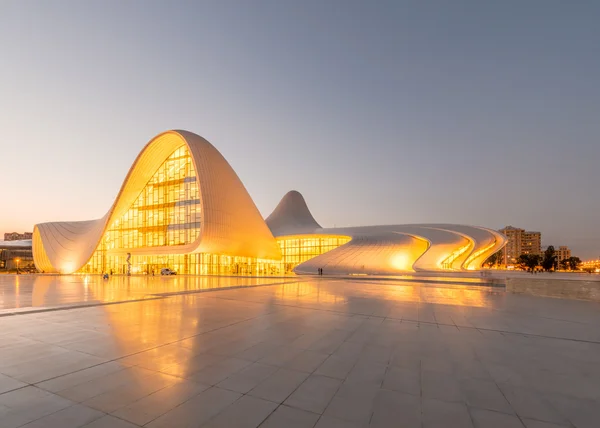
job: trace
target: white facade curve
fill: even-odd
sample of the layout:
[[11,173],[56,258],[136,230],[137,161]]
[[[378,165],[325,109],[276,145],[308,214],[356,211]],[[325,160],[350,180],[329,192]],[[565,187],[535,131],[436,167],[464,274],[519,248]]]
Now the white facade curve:
[[126,213],[164,161],[178,149],[184,147],[189,154],[195,170],[199,196],[200,233],[195,240],[182,245],[113,249],[112,253],[144,255],[193,253],[197,252],[268,259],[281,259],[281,254],[277,244],[244,186],[232,168],[214,146],[198,135],[185,131],[168,131],[152,139],[139,154],[128,174],[112,206],[106,215],[99,219],[90,221],[41,223],[34,227],[33,248],[34,258],[37,268],[44,272],[73,273],[81,268],[90,258],[97,248],[106,229]]
[[50,273],[140,273],[153,274],[167,267],[184,274],[246,275],[315,274],[322,268],[325,274],[373,274],[390,275],[414,272],[455,272],[480,269],[486,259],[505,245],[506,238],[497,232],[481,227],[446,224],[421,224],[323,228],[312,215],[303,196],[297,191],[288,192],[270,215],[264,220],[237,174],[214,146],[198,135],[186,131],[174,130],[157,135],[143,148],[130,169],[111,207],[104,216],[95,220],[35,224],[32,243],[35,264],[40,271]]
[[294,190],[287,193],[282,199],[273,212],[269,215],[265,221],[271,232],[275,235],[283,234],[290,235],[308,233],[321,228],[312,215],[307,205],[303,196],[297,191]]
[[[391,225],[333,228],[321,228],[313,218],[303,199],[294,196],[297,203],[286,205],[295,207],[297,212],[279,209],[287,196],[268,219],[276,218],[276,222],[268,223],[274,236],[280,240],[297,239],[302,235],[307,239],[311,236],[341,236],[348,237],[348,242],[299,264],[293,271],[299,274],[316,274],[321,268],[325,274],[368,274],[389,275],[416,272],[455,272],[480,269],[487,258],[502,248],[506,243],[506,237],[492,230],[480,227],[448,224],[425,224]],[[297,227],[300,222],[303,228]]]

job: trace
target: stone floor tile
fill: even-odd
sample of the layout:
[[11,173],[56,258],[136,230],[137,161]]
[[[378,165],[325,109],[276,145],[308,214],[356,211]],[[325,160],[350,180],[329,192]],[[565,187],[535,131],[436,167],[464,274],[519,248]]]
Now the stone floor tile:
[[557,395],[548,398],[553,407],[570,422],[570,423],[578,428],[596,428],[600,419],[600,407],[597,401],[576,399],[577,398]]
[[387,365],[390,361],[393,349],[392,347],[379,345],[374,343],[366,344],[362,351],[360,357],[361,362],[365,362],[377,364]]
[[278,370],[278,367],[257,363],[253,363],[219,383],[217,385],[222,388],[227,389],[245,394],[255,387]]
[[241,394],[226,390],[217,387],[213,387],[204,391],[159,417],[146,425],[149,428],[170,428],[174,427],[183,428],[188,428],[197,427],[207,422],[241,397]]
[[422,401],[422,428],[473,428],[472,421],[466,406],[464,403],[449,402],[433,399],[424,398]]
[[72,372],[59,377],[41,382],[35,385],[41,388],[52,392],[56,392],[70,388],[95,379],[104,377],[111,374],[125,369],[126,367],[116,362],[108,362],[99,365],[81,370],[73,371]]
[[418,350],[412,349],[403,344],[393,351],[390,357],[390,365],[403,368],[414,371],[421,371],[421,358]]
[[421,350],[421,370],[431,372],[438,373],[442,373],[448,375],[454,375],[454,365],[452,361],[448,359],[443,350],[435,350],[433,355],[428,355]]
[[421,396],[421,388],[420,375],[419,371],[414,371],[406,368],[389,366],[385,374],[382,386],[383,389],[392,390],[397,392],[406,393],[418,396]]
[[200,383],[208,385],[215,385],[252,364],[250,361],[243,360],[236,358],[226,358],[218,362],[205,368],[190,376],[189,378]]
[[180,405],[209,388],[208,386],[203,385],[190,381],[185,381],[162,389],[141,399],[123,407],[112,413],[116,416],[138,425],[144,425]]
[[424,398],[428,398],[451,402],[463,402],[465,398],[459,382],[454,376],[439,372],[423,371],[421,374],[421,378],[422,394]]
[[271,353],[257,361],[264,364],[272,365],[280,367],[284,367],[291,361],[305,351],[303,349],[295,348],[288,346],[281,346],[275,350]]
[[317,414],[283,405],[280,405],[260,426],[260,428],[313,428],[319,418]]
[[54,413],[50,414],[25,425],[24,428],[80,428],[106,415],[104,413],[79,404],[77,404]]
[[367,428],[369,425],[359,425],[343,420],[331,417],[325,416],[321,416],[314,428]]
[[141,378],[148,375],[153,375],[156,373],[143,369],[132,367],[110,373],[103,376],[95,376],[91,379],[81,383],[77,383],[73,386],[55,392],[61,396],[77,402],[82,402],[117,389],[123,386],[134,384]]
[[106,413],[112,413],[119,409],[135,402],[169,385],[170,384],[162,384],[149,387],[145,385],[133,384],[127,384],[119,387],[93,397],[81,403],[87,406],[99,410]]
[[394,391],[380,390],[375,399],[373,407],[373,414],[370,423],[370,427],[377,428],[390,428],[399,426],[409,428],[420,428],[422,424],[421,417],[421,401],[419,397],[408,394],[400,393]]
[[351,370],[346,378],[346,382],[347,382],[380,386],[384,378],[386,372],[387,366],[382,364],[359,361]]
[[277,408],[278,404],[247,395],[242,397],[226,408],[207,423],[200,426],[208,428],[252,428],[257,427]]
[[50,358],[42,359],[16,364],[2,369],[2,373],[21,381],[28,383],[36,383],[70,373],[74,371],[88,368],[106,362],[106,359],[80,352],[74,351],[66,352],[55,358]]
[[564,428],[571,427],[573,426],[569,424],[567,425],[557,424],[531,419],[522,419],[523,423],[524,423],[526,428]]
[[343,346],[344,342],[349,335],[349,331],[339,330],[334,330],[311,345],[308,349],[319,352],[327,354],[331,354],[337,351],[341,347]]
[[460,383],[461,388],[467,404],[470,406],[510,414],[514,414],[514,410],[507,400],[502,392],[494,382],[476,379],[470,379],[468,380],[462,380]]
[[335,355],[331,355],[316,369],[315,374],[331,377],[344,380],[357,362],[353,359],[341,358]]
[[224,360],[222,356],[204,353],[200,353],[186,360],[168,365],[162,366],[159,370],[164,373],[187,378],[191,377],[200,371],[208,367]]
[[0,374],[0,394],[24,387],[29,385],[28,384],[17,380],[5,375]]
[[282,345],[280,343],[272,340],[264,341],[252,346],[237,354],[234,356],[237,358],[250,361],[255,362],[265,357],[270,354]]
[[353,383],[344,383],[338,390],[326,409],[324,415],[351,422],[364,425],[369,423],[373,410],[374,402],[379,390],[376,386]]
[[250,391],[247,394],[260,398],[278,403],[280,403],[284,401],[308,378],[309,374],[304,372],[299,372],[282,368],[278,370]]
[[321,352],[309,350],[305,350],[300,354],[295,357],[284,365],[284,367],[290,369],[310,373],[314,372],[330,355]]
[[556,409],[543,393],[534,390],[517,387],[506,384],[499,384],[500,388],[515,411],[520,418],[526,418],[549,422],[559,424],[563,424],[567,422],[566,418]]
[[[338,412],[344,400],[352,404],[352,397],[335,391],[342,382],[349,387],[380,390],[383,398],[375,399],[370,423],[385,425],[395,417],[386,414],[395,398],[422,392],[422,425],[469,426],[470,420],[462,420],[467,409],[509,412],[490,382],[495,382],[519,417],[529,425],[551,424],[580,428],[597,428],[600,417],[600,334],[594,327],[600,323],[597,303],[509,294],[500,288],[483,288],[477,284],[458,284],[450,277],[424,283],[395,280],[328,278],[264,278],[186,277],[170,278],[114,277],[108,283],[90,275],[86,288],[68,276],[20,276],[17,295],[13,275],[0,275],[1,304],[24,306],[19,316],[3,317],[0,338],[0,427],[32,423],[80,409],[73,402],[94,402],[120,419],[102,417],[106,424],[117,421],[160,426],[196,426],[216,417],[240,397],[239,393],[205,385],[200,378],[241,390],[254,386],[246,395],[277,403],[293,399],[309,409],[292,407],[297,411],[325,412],[316,424],[354,425],[348,420],[365,421],[369,400],[352,406],[343,416]],[[90,297],[115,304],[26,314],[27,306],[85,302]],[[280,369],[262,379],[237,374],[254,363],[270,362]],[[14,383],[10,374],[35,383],[39,388]],[[337,383],[314,388],[315,376]],[[181,387],[162,381],[165,374],[176,378]],[[45,290],[32,300],[33,288]],[[237,289],[213,291],[226,285]],[[245,285],[276,285],[249,288]],[[160,298],[143,299],[151,294]],[[144,300],[124,303],[132,298]]]
[[285,401],[286,405],[320,414],[324,411],[331,400],[341,385],[341,381],[336,379],[316,375],[312,375],[302,383]]
[[0,415],[1,428],[15,428],[74,405],[75,403],[52,393],[42,390],[33,386],[27,387],[0,394],[0,405],[3,409]]
[[357,343],[344,341],[336,348],[332,354],[337,357],[343,359],[351,360],[355,362],[359,359],[363,349],[365,345],[361,343]]
[[107,415],[103,417],[83,426],[83,428],[136,428],[139,426],[117,418],[110,415]]
[[516,416],[483,409],[470,408],[470,412],[475,428],[524,428],[524,426],[520,419]]

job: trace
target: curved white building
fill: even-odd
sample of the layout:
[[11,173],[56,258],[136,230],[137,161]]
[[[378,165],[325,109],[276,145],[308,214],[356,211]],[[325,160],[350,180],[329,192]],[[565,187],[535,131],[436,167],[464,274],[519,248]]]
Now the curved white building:
[[88,221],[43,223],[34,226],[33,251],[36,268],[44,272],[72,273],[76,272],[155,273],[165,266],[185,274],[267,275],[294,272],[301,274],[316,273],[321,267],[325,274],[395,274],[424,271],[455,271],[479,269],[486,259],[505,245],[505,238],[497,232],[484,228],[454,225],[408,225],[343,228],[323,228],[313,218],[301,194],[294,191],[287,193],[270,216],[264,221],[239,178],[221,154],[206,139],[186,131],[167,131],[150,141],[135,160],[112,206],[102,218]]

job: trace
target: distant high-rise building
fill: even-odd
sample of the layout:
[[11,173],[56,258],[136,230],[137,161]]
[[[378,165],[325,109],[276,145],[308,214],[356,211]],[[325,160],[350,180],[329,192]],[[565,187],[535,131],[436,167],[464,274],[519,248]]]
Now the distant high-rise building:
[[503,251],[504,263],[509,264],[515,263],[518,258],[521,254],[528,254],[541,255],[541,232],[527,231],[523,229],[511,226],[507,226],[504,228],[498,231],[503,234],[508,238],[508,242]]
[[16,232],[12,232],[10,233],[5,233],[4,236],[4,240],[7,241],[12,241],[25,240],[32,239],[32,233],[30,232],[25,232],[21,234]]
[[522,237],[522,254],[528,254],[541,255],[541,232],[524,231]]
[[507,226],[499,231],[507,237],[508,241],[506,245],[503,250],[503,258],[505,264],[514,263],[521,253],[522,241],[522,235],[525,229],[516,228],[511,226]]

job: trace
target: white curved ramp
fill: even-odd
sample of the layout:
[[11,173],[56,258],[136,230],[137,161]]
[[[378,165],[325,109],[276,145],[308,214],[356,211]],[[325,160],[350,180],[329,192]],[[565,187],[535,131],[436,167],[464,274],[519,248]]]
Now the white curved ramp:
[[349,242],[335,249],[307,261],[296,267],[295,272],[299,274],[317,274],[319,268],[323,269],[323,274],[338,274],[342,275],[355,274],[388,275],[394,275],[407,272],[411,272],[414,261],[427,251],[429,245],[426,240],[411,235],[395,233],[369,234],[357,236]]

